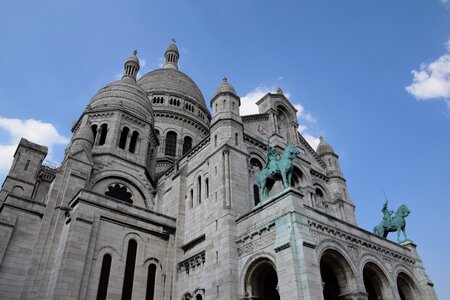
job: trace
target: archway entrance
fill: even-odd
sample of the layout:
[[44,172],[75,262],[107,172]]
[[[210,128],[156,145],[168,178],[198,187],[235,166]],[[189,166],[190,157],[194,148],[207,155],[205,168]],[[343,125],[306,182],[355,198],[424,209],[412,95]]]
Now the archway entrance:
[[402,272],[397,276],[397,286],[399,295],[401,300],[414,300],[419,299],[417,289],[412,279],[406,274]]
[[322,282],[324,300],[338,300],[340,296],[352,291],[356,290],[356,285],[353,273],[349,264],[341,254],[334,250],[326,250],[323,254],[320,261],[320,267]]
[[278,291],[278,280],[277,275],[274,264],[268,259],[260,259],[252,264],[249,268],[246,275],[245,286],[247,299],[270,300],[279,300],[280,298]]
[[376,300],[389,299],[393,299],[393,297],[388,280],[381,269],[375,264],[369,261],[363,268],[363,279],[366,291],[368,294],[368,300]]

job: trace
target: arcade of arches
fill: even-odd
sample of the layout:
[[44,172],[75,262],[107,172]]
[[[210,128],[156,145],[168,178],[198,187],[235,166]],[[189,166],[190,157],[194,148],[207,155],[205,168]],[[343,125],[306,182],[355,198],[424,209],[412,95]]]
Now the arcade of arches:
[[[394,293],[395,289],[390,284],[386,276],[379,266],[372,262],[368,262],[364,265],[362,277],[364,286],[364,290],[358,289],[357,279],[353,270],[342,254],[335,250],[327,249],[322,255],[320,262],[320,271],[322,280],[323,294],[324,300],[333,300],[344,299],[349,296],[358,296],[364,299],[370,300],[395,299]],[[421,299],[416,286],[411,278],[406,273],[400,273],[397,277],[397,289],[398,297],[402,300],[416,300]]]

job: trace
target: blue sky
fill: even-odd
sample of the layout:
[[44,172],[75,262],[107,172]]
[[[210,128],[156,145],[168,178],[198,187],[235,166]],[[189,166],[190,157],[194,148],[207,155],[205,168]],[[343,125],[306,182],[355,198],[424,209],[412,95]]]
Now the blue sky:
[[303,1],[166,1],[159,3],[149,1],[2,1],[0,12],[0,182],[9,168],[11,154],[20,136],[49,145],[51,152],[50,161],[59,162],[70,134],[71,122],[76,120],[97,90],[121,74],[124,60],[137,48],[144,73],[158,67],[171,38],[176,38],[180,53],[180,69],[194,79],[202,91],[208,104],[224,75],[243,99],[243,112],[251,112],[256,97],[279,86],[300,109],[299,118],[302,132],[313,143],[322,134],[340,156],[341,166],[347,178],[350,195],[355,203],[358,225],[369,230],[380,221],[384,190],[394,210],[403,202],[413,211],[407,220],[409,238],[418,244],[418,250],[441,299],[450,298],[448,279],[450,244],[450,181],[450,4],[449,0]]

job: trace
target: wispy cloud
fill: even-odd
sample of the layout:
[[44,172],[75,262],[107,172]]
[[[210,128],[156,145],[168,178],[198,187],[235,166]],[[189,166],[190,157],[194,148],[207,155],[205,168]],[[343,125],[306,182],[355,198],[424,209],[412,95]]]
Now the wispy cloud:
[[60,134],[51,123],[46,123],[40,120],[30,119],[25,120],[5,118],[0,117],[0,130],[5,130],[8,136],[7,141],[0,141],[0,176],[6,173],[9,169],[12,162],[15,149],[16,149],[21,137],[25,138],[35,143],[47,146],[49,149],[48,159],[52,159],[54,145],[66,144],[69,142],[69,139]]
[[[240,114],[245,115],[258,114],[259,112],[256,103],[259,100],[266,94],[269,92],[273,92],[277,89],[273,86],[269,87],[265,85],[261,85],[241,97],[241,101]],[[320,141],[319,137],[312,135],[308,130],[310,125],[317,122],[316,120],[310,112],[307,112],[302,104],[293,102],[293,106],[297,109],[297,117],[299,125],[299,131],[302,135],[315,150]],[[286,98],[290,99],[290,93],[284,92]]]
[[425,63],[421,64],[419,71],[415,70],[412,71],[413,77],[413,81],[410,85],[406,87],[406,91],[412,95],[418,100],[431,100],[440,99],[446,101],[450,110],[450,39],[446,42],[447,53],[441,56],[434,61],[428,64]]

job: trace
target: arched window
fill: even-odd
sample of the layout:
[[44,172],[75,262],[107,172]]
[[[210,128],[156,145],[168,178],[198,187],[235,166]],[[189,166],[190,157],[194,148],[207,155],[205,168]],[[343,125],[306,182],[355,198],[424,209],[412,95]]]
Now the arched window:
[[214,138],[214,147],[217,147],[217,135],[215,135]]
[[91,126],[91,128],[93,135],[94,139],[93,137],[93,140],[95,144],[95,140],[97,135],[97,125],[95,124]]
[[197,192],[198,199],[198,203],[201,204],[201,187],[202,189],[201,184],[201,176],[199,176],[198,179],[198,194]]
[[123,284],[122,295],[122,300],[131,300],[132,296],[132,292],[133,286],[134,276],[136,257],[137,247],[137,243],[134,239],[130,239],[128,245],[127,255],[126,260],[125,271]]
[[165,144],[165,155],[176,157],[176,149],[177,135],[175,132],[171,131],[170,130],[167,134]]
[[193,189],[190,189],[190,207],[193,208],[194,201],[193,196]]
[[203,297],[199,294],[197,295],[196,296],[195,300],[203,300]]
[[100,136],[99,145],[104,145],[106,141],[107,133],[107,126],[108,128],[107,124],[102,124],[100,128]]
[[97,300],[103,300],[107,299],[107,292],[108,286],[112,259],[110,254],[105,254],[103,257],[102,265],[100,275],[98,290],[97,295]]
[[238,133],[235,133],[235,144],[237,147],[238,143],[238,137],[239,137]]
[[146,294],[146,300],[153,300],[154,298],[155,283],[156,273],[156,265],[154,264],[150,264],[148,267],[147,285]]
[[263,168],[263,166],[261,162],[256,158],[252,157],[250,160],[250,165],[255,168],[258,172],[262,170]]
[[30,164],[30,160],[26,160],[28,161],[25,163],[24,169],[25,171],[28,170],[29,164]]
[[105,193],[106,196],[109,196],[123,201],[132,204],[133,202],[132,198],[132,194],[125,185],[122,185],[118,183],[115,183],[115,184],[108,186],[107,190]]
[[207,177],[205,180],[205,184],[206,198],[209,198],[209,180]]
[[192,147],[192,138],[188,136],[186,136],[185,138],[184,136],[183,149],[183,155],[190,151]]
[[124,127],[122,130],[120,137],[119,144],[119,148],[124,149],[125,149],[128,136],[129,130],[129,128],[128,127]]
[[258,185],[254,184],[256,185],[253,185],[254,202],[255,206],[259,204],[260,200],[259,193],[259,189]]
[[129,151],[132,153],[134,153],[136,148],[137,142],[137,141],[139,134],[137,131],[134,131],[131,137],[129,148]]

